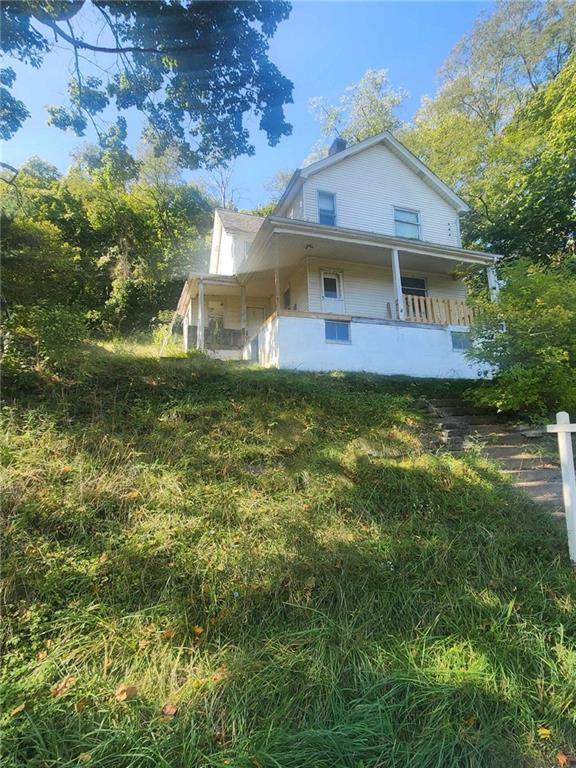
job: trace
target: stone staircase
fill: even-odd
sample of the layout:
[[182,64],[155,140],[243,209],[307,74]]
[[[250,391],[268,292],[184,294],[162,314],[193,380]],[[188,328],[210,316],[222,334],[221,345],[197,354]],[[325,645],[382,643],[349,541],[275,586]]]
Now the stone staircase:
[[467,451],[477,449],[484,456],[497,464],[502,474],[506,476],[515,487],[530,495],[533,500],[545,506],[555,515],[563,515],[561,474],[558,461],[555,455],[555,441],[541,429],[533,429],[526,425],[518,425],[487,410],[475,407],[458,399],[446,398],[426,400],[426,410],[438,429],[440,447],[456,455],[461,455]]

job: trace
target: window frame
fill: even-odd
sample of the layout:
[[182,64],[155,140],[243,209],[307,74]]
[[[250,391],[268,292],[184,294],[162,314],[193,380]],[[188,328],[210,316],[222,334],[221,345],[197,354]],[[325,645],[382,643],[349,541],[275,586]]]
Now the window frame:
[[[350,345],[352,343],[351,330],[351,321],[341,320],[333,320],[326,318],[324,320],[324,339],[326,344],[346,344]],[[328,327],[329,325],[338,326],[343,326],[347,328],[347,339],[329,339],[327,333]]]
[[284,310],[289,310],[292,308],[291,297],[291,288],[289,283],[283,293],[282,303]]
[[[425,276],[401,274],[401,281],[402,293],[403,295],[407,295],[425,297],[429,296],[428,284],[428,280]],[[402,282],[405,279],[421,280],[424,284],[424,294],[404,293],[404,286]],[[413,290],[418,290],[417,288]]]
[[[420,210],[399,206],[393,206],[394,235],[397,237],[407,240],[415,240],[422,241],[422,219]],[[398,235],[396,227],[397,223],[412,224],[409,222],[397,222],[396,215],[397,212],[404,212],[412,214],[416,214],[417,218],[416,224],[418,232],[418,237],[408,237],[404,235]]]
[[[337,214],[336,193],[325,190],[317,189],[317,217],[318,223],[324,226],[337,226]],[[333,201],[333,208],[334,224],[325,224],[321,222],[321,217],[320,196],[323,195],[328,195],[332,197]]]
[[[452,351],[457,352],[463,354],[472,347],[472,340],[469,331],[458,331],[450,330],[451,339]],[[454,342],[456,338],[467,339],[468,345],[461,348],[455,346]]]
[[[341,272],[326,270],[322,270],[320,275],[321,279],[321,299],[331,301],[343,301],[344,297],[343,290],[343,281]],[[335,297],[330,297],[325,295],[324,280],[325,277],[335,278],[337,283],[338,295]]]

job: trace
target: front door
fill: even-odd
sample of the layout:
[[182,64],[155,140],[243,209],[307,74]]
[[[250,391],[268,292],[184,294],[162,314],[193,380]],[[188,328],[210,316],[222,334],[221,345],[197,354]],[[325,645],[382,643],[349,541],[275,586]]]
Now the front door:
[[247,306],[247,331],[248,339],[251,339],[258,331],[264,320],[264,309],[261,307],[253,307]]
[[341,273],[325,271],[321,271],[321,282],[322,311],[327,313],[344,314],[345,307],[343,294],[342,277]]

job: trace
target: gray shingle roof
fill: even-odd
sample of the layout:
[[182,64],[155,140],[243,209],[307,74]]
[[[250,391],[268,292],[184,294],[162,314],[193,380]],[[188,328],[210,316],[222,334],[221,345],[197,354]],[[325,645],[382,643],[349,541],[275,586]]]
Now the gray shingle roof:
[[218,213],[224,227],[228,229],[232,229],[255,234],[260,228],[265,218],[249,214],[245,214],[219,208]]

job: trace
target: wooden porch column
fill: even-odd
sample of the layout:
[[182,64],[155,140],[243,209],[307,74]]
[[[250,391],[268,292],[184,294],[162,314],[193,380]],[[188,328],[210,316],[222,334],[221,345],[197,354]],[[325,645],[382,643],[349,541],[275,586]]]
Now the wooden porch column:
[[498,302],[499,286],[495,268],[493,266],[486,268],[487,281],[488,285],[490,300],[493,302]]
[[190,330],[192,309],[192,302],[190,296],[190,301],[186,310],[185,314],[183,318],[183,344],[185,352],[189,351],[190,346],[189,341]]
[[281,307],[280,298],[280,288],[279,265],[279,250],[278,237],[276,234],[275,239],[275,266],[274,277],[275,299],[275,312],[279,313]]
[[398,249],[394,248],[392,250],[392,266],[393,276],[394,292],[399,320],[403,320],[405,317],[405,310],[404,299],[402,290],[401,277],[399,258]]
[[241,284],[240,289],[240,302],[241,322],[240,320],[242,335],[242,340],[243,344],[247,341],[247,317],[246,294],[246,288],[245,284]]
[[196,346],[199,350],[203,350],[205,345],[204,342],[205,306],[204,295],[204,285],[203,280],[201,277],[198,282],[198,289],[197,300],[198,304],[197,323],[197,342]]

